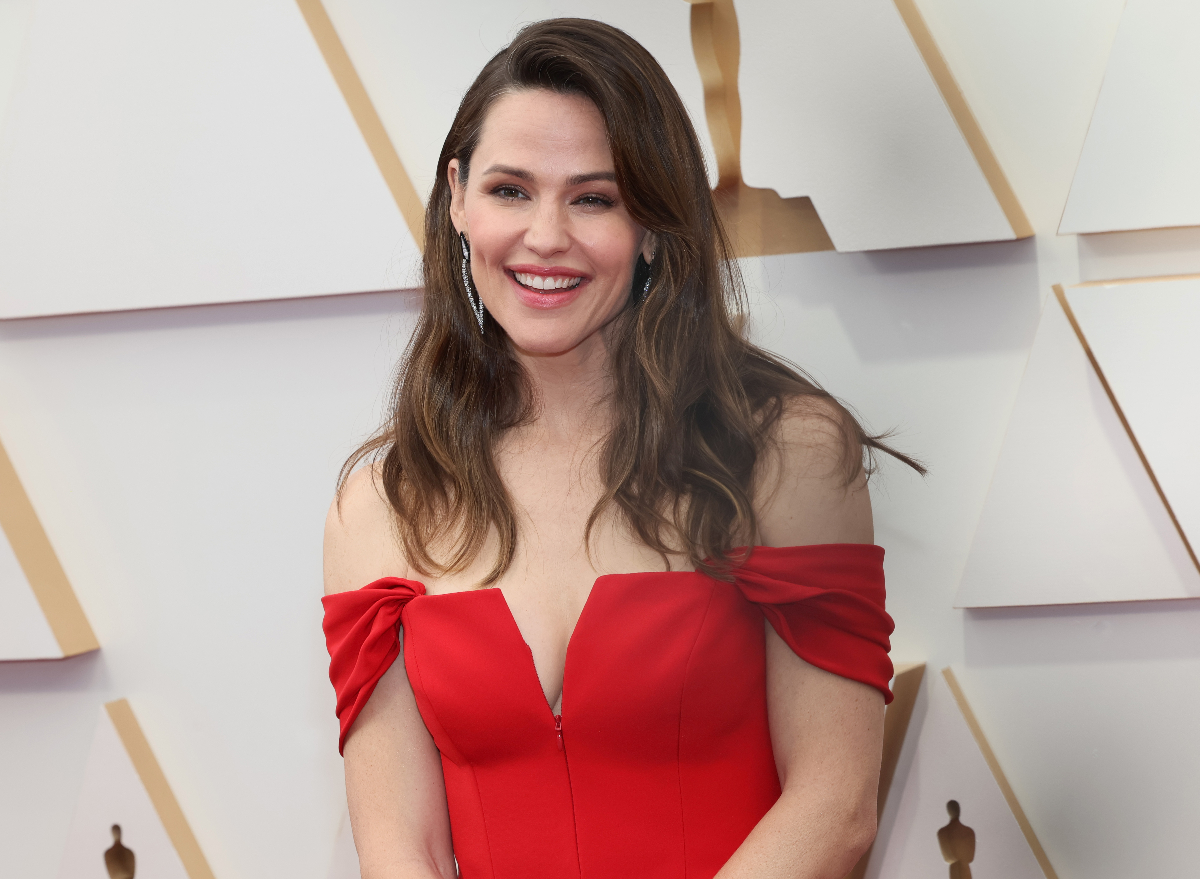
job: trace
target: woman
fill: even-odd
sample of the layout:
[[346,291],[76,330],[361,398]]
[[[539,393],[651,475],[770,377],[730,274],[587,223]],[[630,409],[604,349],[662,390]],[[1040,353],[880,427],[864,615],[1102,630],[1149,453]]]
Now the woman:
[[664,73],[643,47],[615,28],[579,19],[531,24],[488,64],[465,96],[444,146],[427,212],[424,310],[399,375],[389,424],[347,463],[376,460],[345,480],[326,524],[326,627],[341,724],[351,819],[364,877],[775,877],[843,877],[873,838],[891,622],[883,610],[882,550],[874,546],[863,450],[884,449],[824,392],[743,338],[732,310],[739,293],[692,124]]

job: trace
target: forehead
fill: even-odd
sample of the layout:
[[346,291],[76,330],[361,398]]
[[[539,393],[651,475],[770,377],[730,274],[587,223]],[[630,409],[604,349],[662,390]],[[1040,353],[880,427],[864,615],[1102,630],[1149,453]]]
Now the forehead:
[[485,168],[496,163],[548,174],[572,174],[614,170],[614,166],[603,118],[593,102],[583,95],[558,93],[545,89],[527,89],[508,93],[497,99],[486,116],[471,165]]

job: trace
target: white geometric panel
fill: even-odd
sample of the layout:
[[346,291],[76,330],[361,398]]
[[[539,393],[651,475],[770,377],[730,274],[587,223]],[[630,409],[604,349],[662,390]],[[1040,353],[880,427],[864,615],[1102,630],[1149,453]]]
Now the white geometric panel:
[[202,856],[197,859],[198,848],[189,853],[190,871],[176,847],[160,813],[160,804],[155,802],[144,783],[144,767],[135,765],[135,754],[131,753],[130,731],[124,728],[133,716],[122,699],[102,708],[86,766],[83,783],[76,806],[59,872],[60,879],[99,879],[106,875],[105,852],[114,845],[114,825],[120,826],[120,844],[133,852],[137,875],[160,879],[212,879],[212,874]]
[[1200,277],[1103,286],[1078,286],[1065,291],[1071,310],[1176,519],[1194,551],[1200,545],[1200,455],[1196,454],[1200,415]]
[[[689,5],[681,0],[659,0],[650,4],[639,0],[456,0],[444,3],[397,3],[390,0],[324,0],[325,7],[423,203],[427,199],[435,177],[438,158],[462,96],[491,57],[511,40],[522,25],[550,17],[577,17],[597,19],[621,28],[645,45],[668,74],[687,107],[715,175],[715,164],[706,124],[703,89],[691,45]],[[446,27],[452,19],[458,26]]]
[[1200,596],[1200,575],[1056,296],[1047,299],[956,599],[956,607],[1062,604]]
[[1101,88],[1058,231],[1064,234],[1200,225],[1200,101],[1196,100],[1200,83],[1200,5],[1191,0],[1128,0],[1114,41]]
[[4,0],[0,5],[0,125],[2,125],[8,103],[23,65],[26,41],[32,14],[34,0]]
[[[960,821],[975,832],[975,853],[969,865],[972,876],[1011,879],[1055,879],[1055,874],[1035,838],[1029,840],[1022,825],[1024,814],[1015,813],[949,686],[947,676],[933,675],[929,685],[927,710],[919,729],[911,733],[918,737],[915,754],[900,795],[895,821],[886,840],[878,840],[866,875],[872,879],[927,879],[949,875],[939,844],[938,831],[950,822],[946,805],[953,799],[960,805]],[[1031,846],[1037,846],[1042,864]]]
[[112,0],[40,0],[34,9],[24,65],[0,133],[0,318],[340,293],[413,286],[419,252],[294,0]]
[[0,529],[0,660],[22,660],[62,658],[64,654],[44,614],[31,585],[20,565],[6,534]]
[[793,0],[736,0],[741,41],[742,165],[746,184],[774,189],[783,197],[809,196],[838,251],[851,251],[1008,239],[1018,236],[941,93],[893,0]]

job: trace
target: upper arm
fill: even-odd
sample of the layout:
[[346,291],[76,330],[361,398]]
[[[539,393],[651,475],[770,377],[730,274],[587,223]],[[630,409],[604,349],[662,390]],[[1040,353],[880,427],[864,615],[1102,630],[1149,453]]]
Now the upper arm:
[[331,594],[356,589],[385,576],[406,576],[409,572],[396,538],[392,511],[379,489],[374,468],[367,467],[357,471],[350,476],[329,509],[324,529],[323,568],[325,594]]
[[[447,805],[439,752],[421,718],[402,660],[397,660],[382,677],[350,730],[344,749],[347,796],[355,842],[364,877],[455,876]],[[324,543],[324,577],[326,594],[358,588],[384,576],[404,576],[409,573],[395,535],[391,511],[376,486],[373,470],[366,468],[352,475],[328,513]]]
[[[874,688],[815,667],[796,656],[769,624],[767,629],[767,695],[773,746],[784,792],[802,790],[831,796],[830,808],[846,807],[848,816],[873,821],[882,743],[883,696]],[[787,405],[755,488],[761,543],[774,547],[832,543],[873,543],[873,526],[865,473],[860,472],[848,482],[846,462],[862,454],[851,432],[843,429],[845,413],[829,402],[814,398],[802,398]]]
[[870,501],[865,472],[860,471],[848,482],[846,462],[861,460],[862,451],[852,432],[845,429],[847,414],[830,401],[812,397],[800,397],[788,402],[756,474],[754,497],[760,543],[769,546],[791,546],[831,543],[872,543],[874,538]]

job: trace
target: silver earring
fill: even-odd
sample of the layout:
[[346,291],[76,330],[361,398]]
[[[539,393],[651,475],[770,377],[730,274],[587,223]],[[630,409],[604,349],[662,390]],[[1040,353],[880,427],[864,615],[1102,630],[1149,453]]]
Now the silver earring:
[[481,298],[472,285],[469,268],[470,256],[468,243],[464,232],[459,235],[463,258],[461,267],[463,281],[470,307],[477,320],[482,335],[484,331],[484,309]]
[[652,277],[648,269],[643,291],[643,295],[642,296],[643,300],[647,297],[650,289]]

